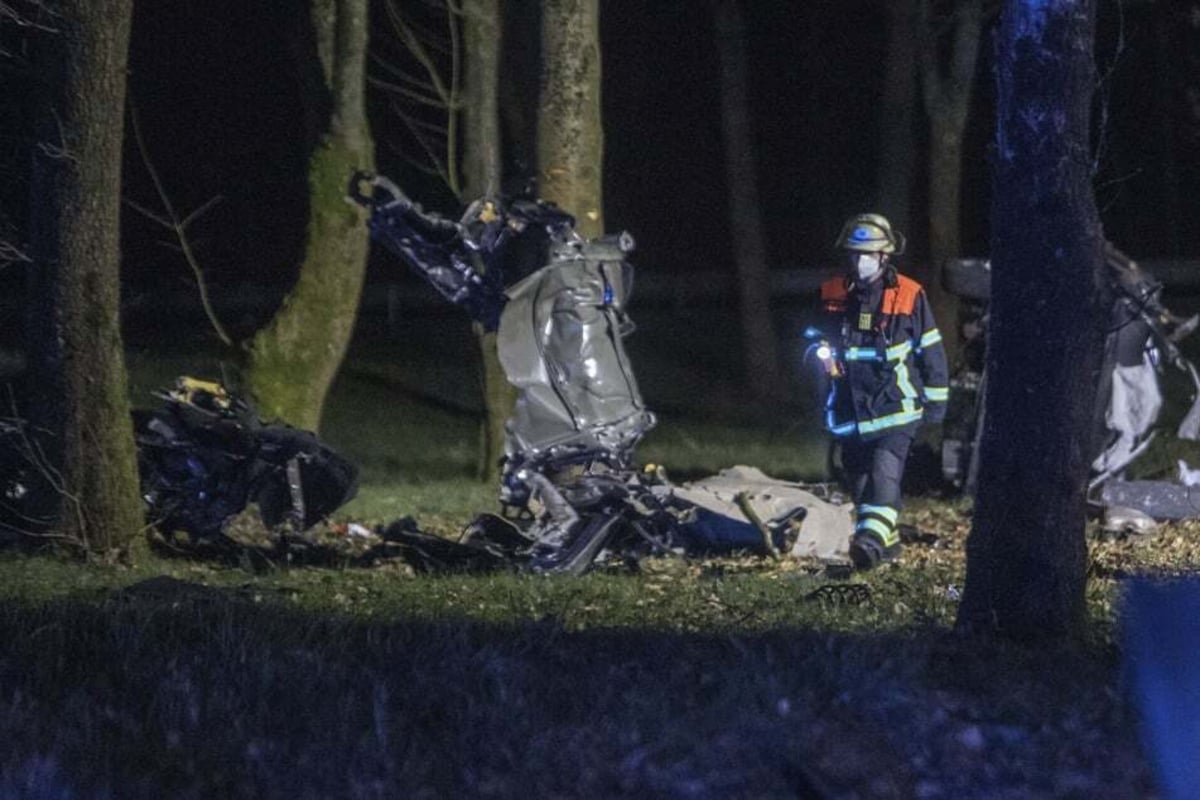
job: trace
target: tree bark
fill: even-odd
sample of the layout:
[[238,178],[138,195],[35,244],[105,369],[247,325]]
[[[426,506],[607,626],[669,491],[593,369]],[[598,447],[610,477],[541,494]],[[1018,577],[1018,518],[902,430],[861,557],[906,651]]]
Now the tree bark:
[[952,114],[935,112],[930,122],[931,135],[930,170],[930,251],[932,263],[941,265],[946,259],[960,255],[961,199],[963,134],[965,119]]
[[967,577],[957,625],[966,631],[992,631],[1015,638],[1063,637],[1080,634],[1085,615],[1085,487],[1089,465],[1092,414],[1100,367],[1107,302],[1103,271],[1103,236],[1092,193],[1089,142],[1090,109],[1093,80],[1094,0],[1011,1],[1006,3],[997,42],[997,126],[994,161],[991,316],[987,361],[986,418],[974,523],[967,545]]
[[907,232],[911,230],[911,199],[916,151],[914,101],[917,82],[915,47],[914,0],[887,0],[885,5],[888,29],[888,40],[882,104],[879,181],[877,192],[876,208],[900,230]]
[[755,399],[766,402],[780,395],[778,359],[770,306],[770,277],[759,201],[757,171],[748,97],[748,72],[744,23],[737,0],[711,0],[720,66],[720,99],[733,251],[738,283],[745,384]]
[[[502,39],[499,0],[463,0],[462,7],[466,69],[464,85],[464,162],[465,196],[471,198],[499,193],[502,177],[498,101],[501,45]],[[505,440],[505,424],[512,412],[516,396],[515,388],[509,383],[498,358],[496,334],[486,332],[476,323],[475,330],[481,357],[481,377],[485,416],[481,427],[480,478],[488,482],[498,481]]]
[[598,0],[542,0],[542,68],[540,84],[538,132],[538,154],[539,196],[556,204],[576,217],[578,233],[589,238],[603,234],[602,191],[603,144],[600,97],[601,60]]
[[309,69],[315,145],[309,161],[310,212],[305,250],[297,281],[271,322],[255,336],[250,348],[246,381],[264,417],[281,419],[298,427],[314,431],[319,428],[325,399],[344,357],[353,330],[365,272],[368,238],[360,210],[344,201],[348,179],[355,169],[371,170],[373,166],[373,148],[364,109],[364,70],[367,47],[367,0],[311,0],[310,16],[319,69]]
[[983,15],[982,0],[965,0],[955,5],[947,69],[943,71],[939,54],[939,45],[931,17],[931,0],[917,0],[917,20],[924,105],[930,121],[930,195],[929,200],[930,256],[926,287],[935,315],[941,326],[948,359],[953,363],[960,348],[957,300],[942,287],[941,274],[946,259],[960,256],[962,161],[962,146],[971,100]]
[[55,31],[42,37],[41,69],[47,88],[39,114],[31,191],[31,360],[37,401],[29,411],[35,421],[56,434],[48,448],[47,476],[57,485],[61,533],[92,551],[105,552],[126,544],[143,526],[119,317],[119,220],[123,126],[128,48],[132,8],[131,0],[64,0],[56,5]]

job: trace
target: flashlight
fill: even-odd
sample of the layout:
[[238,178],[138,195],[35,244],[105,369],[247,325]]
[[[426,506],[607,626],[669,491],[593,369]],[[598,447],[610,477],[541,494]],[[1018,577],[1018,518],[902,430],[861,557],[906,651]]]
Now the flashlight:
[[827,341],[822,340],[811,345],[808,352],[812,354],[819,361],[827,376],[834,378],[841,377],[842,373],[842,368],[837,357],[836,349]]

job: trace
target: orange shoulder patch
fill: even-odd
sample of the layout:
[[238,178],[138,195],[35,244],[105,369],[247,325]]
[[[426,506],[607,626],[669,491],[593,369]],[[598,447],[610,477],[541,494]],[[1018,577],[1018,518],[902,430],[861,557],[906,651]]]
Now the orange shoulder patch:
[[897,275],[897,285],[886,290],[883,300],[882,307],[885,313],[899,315],[911,314],[915,309],[917,299],[923,289],[920,283],[903,275]]

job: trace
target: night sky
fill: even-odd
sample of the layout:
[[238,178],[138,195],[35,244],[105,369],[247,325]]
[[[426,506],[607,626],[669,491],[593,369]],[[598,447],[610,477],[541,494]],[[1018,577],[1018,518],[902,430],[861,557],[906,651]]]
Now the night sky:
[[[300,255],[303,237],[306,146],[300,130],[300,91],[286,29],[303,11],[303,2],[249,3],[239,0],[158,0],[137,4],[128,84],[152,157],[180,211],[186,213],[217,194],[225,198],[193,228],[193,238],[210,279],[219,291],[246,280],[286,284]],[[893,124],[878,112],[886,33],[877,1],[801,2],[747,3],[760,194],[771,260],[778,269],[827,264],[833,237],[845,216],[872,208],[880,126]],[[731,268],[712,32],[704,3],[606,0],[602,4],[605,133],[605,212],[609,229],[629,229],[638,241],[638,269],[671,272]],[[1200,197],[1200,16],[1194,1],[1144,4],[1103,2],[1097,60],[1108,77],[1100,94],[1107,111],[1103,153],[1097,175],[1097,196],[1108,235],[1137,257],[1195,257]],[[969,254],[986,253],[990,196],[987,155],[991,134],[990,32],[984,36],[964,165],[963,248]],[[171,234],[127,209],[124,226],[125,275],[133,293],[186,284],[189,274],[180,256],[162,244]],[[398,122],[375,91],[372,115],[381,166],[430,207],[454,213],[448,192],[407,167],[395,153],[406,146]],[[126,150],[126,195],[144,206],[158,206],[135,147]],[[508,98],[535,99],[535,63],[528,57],[510,61]],[[5,163],[7,217],[19,223],[21,168]],[[510,4],[513,34],[536,42],[528,4]],[[12,109],[22,107],[8,96],[3,140],[10,145],[25,133]],[[4,74],[18,97],[28,95],[37,82],[11,65]],[[924,256],[926,231],[916,223],[910,233],[912,259]],[[376,26],[373,47],[377,55],[396,50],[384,26]],[[373,281],[395,276],[377,254],[371,272]],[[510,172],[529,168],[510,159]],[[918,183],[914,209],[924,200]]]

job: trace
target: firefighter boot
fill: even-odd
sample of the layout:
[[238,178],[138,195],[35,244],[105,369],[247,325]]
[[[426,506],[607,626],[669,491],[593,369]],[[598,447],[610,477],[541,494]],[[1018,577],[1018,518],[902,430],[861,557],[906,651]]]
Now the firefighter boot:
[[882,563],[895,560],[902,551],[902,545],[898,540],[890,545],[885,545],[879,535],[868,532],[858,532],[853,536],[849,549],[849,556],[855,568],[859,570],[869,570]]
[[902,547],[897,529],[898,509],[893,505],[861,503],[856,508],[856,527],[849,549],[849,555],[855,567],[861,570],[870,569],[886,561],[892,561],[900,554]]

